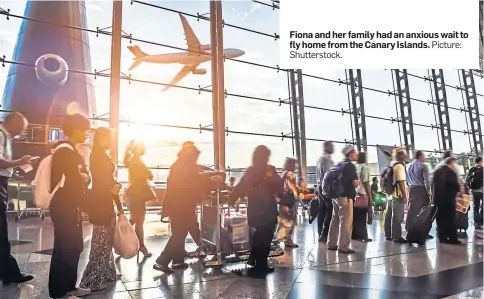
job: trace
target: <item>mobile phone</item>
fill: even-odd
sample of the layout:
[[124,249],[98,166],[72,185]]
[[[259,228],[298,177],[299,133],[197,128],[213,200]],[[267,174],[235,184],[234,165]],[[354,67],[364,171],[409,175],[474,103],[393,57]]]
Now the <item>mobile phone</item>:
[[30,160],[30,162],[33,162],[41,158],[38,156],[34,156],[36,157],[32,157]]

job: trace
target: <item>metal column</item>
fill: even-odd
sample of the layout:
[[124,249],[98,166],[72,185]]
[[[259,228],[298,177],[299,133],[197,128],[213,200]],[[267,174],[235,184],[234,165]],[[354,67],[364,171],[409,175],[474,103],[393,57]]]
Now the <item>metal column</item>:
[[294,135],[293,141],[295,146],[296,152],[296,156],[298,163],[298,173],[300,174],[302,173],[301,164],[301,156],[300,139],[298,119],[298,108],[296,90],[296,82],[294,70],[290,68],[289,73],[290,78],[291,96],[291,102],[293,122]]
[[297,96],[299,107],[299,115],[300,135],[300,139],[301,159],[300,163],[301,169],[300,175],[307,183],[307,162],[306,143],[305,120],[304,96],[303,87],[303,79],[302,70],[298,68],[297,73],[297,90],[298,94]]
[[479,113],[479,109],[477,99],[477,95],[474,80],[474,76],[472,70],[461,70],[462,77],[464,82],[464,86],[467,103],[467,107],[471,128],[471,136],[473,141],[474,149],[476,156],[483,155],[484,153],[481,125],[480,120]]
[[219,131],[218,129],[219,137],[219,170],[224,172],[226,168],[225,141],[225,100],[224,77],[224,58],[223,39],[223,32],[222,1],[220,0],[216,2],[216,19],[217,41],[217,71],[218,81],[217,79],[218,87],[217,85],[218,93],[217,95],[218,99],[218,123]]
[[352,110],[355,127],[356,138],[356,142],[357,148],[359,152],[363,151],[367,152],[367,145],[366,126],[364,104],[362,79],[361,74],[361,70],[359,69],[356,70],[356,75],[353,69],[348,69],[349,77],[349,82],[351,91],[352,105]]
[[482,1],[479,1],[479,54],[480,72],[484,71],[483,55],[484,47],[484,29],[483,25],[484,11],[484,1],[480,0]]
[[219,123],[219,118],[218,91],[219,93],[218,84],[218,63],[217,56],[218,52],[213,49],[217,49],[217,19],[216,14],[217,10],[216,5],[216,1],[212,0],[210,3],[210,24],[211,52],[212,83],[212,87],[213,127],[213,134],[214,166],[216,170],[220,170],[219,143],[220,145],[219,136],[219,132],[220,128]]
[[435,97],[437,104],[438,116],[441,135],[443,150],[452,150],[452,144],[449,114],[446,93],[445,83],[444,79],[443,70],[441,69],[437,70],[433,69],[431,71]]
[[[111,153],[111,157],[115,164],[118,165],[119,131],[119,112],[120,90],[121,60],[122,17],[122,0],[114,0],[113,5],[112,32],[111,63],[110,95],[110,127],[114,130],[112,147],[110,153]],[[115,176],[117,177],[118,172],[116,169]]]
[[411,104],[409,88],[407,70],[394,69],[393,71],[395,75],[397,85],[398,97],[400,109],[400,114],[403,133],[405,147],[409,157],[413,157],[415,153],[415,144],[414,139],[413,124]]

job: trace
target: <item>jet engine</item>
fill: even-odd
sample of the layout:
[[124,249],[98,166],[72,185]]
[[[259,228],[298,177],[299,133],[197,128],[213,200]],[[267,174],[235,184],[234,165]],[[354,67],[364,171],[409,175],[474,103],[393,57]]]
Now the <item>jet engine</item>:
[[35,66],[36,75],[40,82],[44,83],[50,83],[55,84],[59,86],[65,84],[68,78],[68,66],[66,61],[61,57],[57,55],[53,54],[44,54],[37,59]]
[[191,72],[194,74],[199,75],[205,75],[207,73],[206,69],[195,69]]

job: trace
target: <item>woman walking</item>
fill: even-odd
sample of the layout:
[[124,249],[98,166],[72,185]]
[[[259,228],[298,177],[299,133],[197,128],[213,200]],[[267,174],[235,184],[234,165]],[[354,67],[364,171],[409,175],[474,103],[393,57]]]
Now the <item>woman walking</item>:
[[115,281],[118,277],[116,274],[116,270],[112,251],[114,230],[116,222],[116,217],[113,206],[113,199],[116,204],[118,213],[122,215],[123,211],[118,195],[121,185],[114,180],[113,174],[115,170],[115,165],[107,154],[112,145],[112,133],[111,129],[105,127],[101,127],[96,130],[93,140],[92,152],[90,156],[90,168],[92,179],[92,189],[89,200],[89,220],[93,227],[90,256],[88,264],[84,272],[80,285],[83,288],[87,288],[95,291],[100,290],[105,288],[107,282]]
[[145,152],[145,148],[143,144],[134,140],[132,140],[126,149],[124,160],[125,167],[128,167],[128,172],[129,186],[127,192],[130,205],[130,223],[134,226],[140,245],[139,251],[146,257],[151,257],[152,255],[145,246],[144,241],[144,231],[143,227],[146,214],[146,202],[155,199],[155,195],[153,190],[149,185],[149,181],[153,179],[152,173],[146,166],[142,160],[142,157]]

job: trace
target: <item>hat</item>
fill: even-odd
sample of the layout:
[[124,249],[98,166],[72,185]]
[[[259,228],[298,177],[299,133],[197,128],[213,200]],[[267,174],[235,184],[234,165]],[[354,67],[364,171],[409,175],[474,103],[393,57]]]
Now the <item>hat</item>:
[[350,145],[346,145],[342,150],[342,154],[345,156],[346,156],[352,152],[357,150],[353,147],[355,146]]

